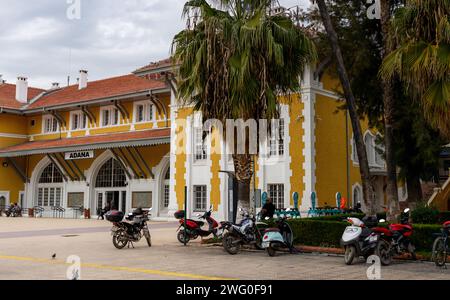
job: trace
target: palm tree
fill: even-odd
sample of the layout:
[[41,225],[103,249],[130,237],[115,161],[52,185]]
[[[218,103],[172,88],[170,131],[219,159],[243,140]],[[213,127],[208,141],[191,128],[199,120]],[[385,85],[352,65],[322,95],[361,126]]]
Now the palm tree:
[[[397,167],[395,159],[394,145],[394,116],[395,106],[394,83],[392,78],[385,78],[382,80],[383,96],[384,118],[384,139],[387,175],[387,188],[386,190],[388,206],[387,216],[387,220],[391,222],[396,220],[400,210],[399,203],[397,180]],[[391,0],[381,0],[381,26],[384,45],[383,50],[383,58],[390,54],[393,50],[392,44],[389,40],[389,29],[391,17]]]
[[449,120],[450,114],[450,0],[407,0],[405,6],[398,9],[392,21],[390,35],[391,40],[396,46],[395,50],[385,58],[382,69],[380,73],[383,78],[391,79],[395,76],[399,76],[406,89],[413,98],[420,101],[426,118],[435,129],[439,130],[443,137],[450,138],[450,124]]
[[[204,120],[217,119],[224,123],[229,119],[255,120],[266,119],[278,119],[279,95],[286,95],[299,90],[299,78],[303,74],[305,66],[315,61],[316,53],[314,45],[308,38],[301,28],[297,27],[289,17],[282,15],[275,15],[270,12],[276,1],[270,0],[192,0],[185,4],[183,16],[196,16],[192,21],[196,25],[180,32],[174,38],[172,52],[175,60],[180,64],[178,73],[178,97],[189,105],[193,105],[195,110],[201,112]],[[247,144],[246,154],[233,154],[235,173],[238,184],[238,206],[248,208],[250,204],[250,185],[253,174],[253,156],[249,153]]]
[[338,37],[333,25],[328,9],[324,0],[316,0],[322,20],[329,39],[333,54],[336,60],[337,69],[340,80],[345,96],[354,134],[357,153],[360,166],[360,171],[363,188],[364,199],[367,209],[367,214],[371,216],[376,215],[375,200],[375,192],[373,186],[367,154],[356,105],[356,100],[352,90],[351,85],[344,61],[341,49],[338,41]]

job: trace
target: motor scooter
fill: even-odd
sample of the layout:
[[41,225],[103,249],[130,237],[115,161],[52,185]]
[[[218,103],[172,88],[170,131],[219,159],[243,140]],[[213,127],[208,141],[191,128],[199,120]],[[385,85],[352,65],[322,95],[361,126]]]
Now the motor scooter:
[[351,265],[355,258],[362,256],[366,259],[375,253],[378,243],[380,235],[379,231],[376,229],[374,230],[368,227],[373,227],[376,225],[377,221],[373,219],[366,218],[367,225],[361,220],[357,218],[347,218],[346,221],[351,224],[351,225],[346,228],[342,236],[341,242],[341,246],[344,247],[345,253],[344,258],[346,265]]
[[[293,232],[290,226],[287,221],[288,219],[287,214],[276,221],[277,225],[277,228],[270,228],[265,230],[265,232],[262,243],[262,248],[265,249],[270,257],[274,257],[277,251],[287,249],[291,254],[296,252],[293,245]],[[290,208],[285,211],[290,213]]]
[[216,220],[211,217],[212,213],[212,205],[209,211],[205,212],[203,215],[199,214],[195,215],[200,219],[206,220],[208,224],[208,230],[202,229],[206,222],[189,219],[185,219],[185,211],[179,211],[175,213],[175,218],[179,219],[180,225],[176,232],[178,232],[177,237],[178,241],[183,244],[187,244],[191,240],[196,240],[199,236],[203,238],[212,235],[217,238],[221,237],[223,232],[222,228]]

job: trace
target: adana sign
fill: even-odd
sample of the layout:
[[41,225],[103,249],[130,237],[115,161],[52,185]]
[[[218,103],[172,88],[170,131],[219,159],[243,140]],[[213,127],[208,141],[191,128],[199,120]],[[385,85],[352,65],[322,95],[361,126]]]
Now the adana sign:
[[68,160],[72,160],[89,159],[94,158],[94,151],[79,151],[77,152],[71,152],[65,153],[65,159]]

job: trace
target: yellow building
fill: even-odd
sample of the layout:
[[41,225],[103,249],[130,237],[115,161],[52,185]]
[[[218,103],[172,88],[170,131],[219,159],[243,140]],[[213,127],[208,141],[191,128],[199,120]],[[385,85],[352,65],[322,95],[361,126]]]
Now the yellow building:
[[[77,216],[80,207],[91,210],[94,216],[98,209],[107,206],[128,211],[136,207],[153,208],[154,218],[170,218],[176,210],[183,208],[185,197],[190,212],[204,211],[212,205],[217,218],[228,219],[234,194],[230,191],[230,180],[225,172],[233,172],[233,164],[225,142],[215,134],[209,135],[214,140],[203,140],[203,126],[200,115],[177,101],[171,79],[171,60],[165,60],[142,68],[128,75],[89,82],[86,71],[80,71],[79,84],[62,88],[56,83],[48,90],[29,88],[26,78],[18,78],[16,85],[0,83],[0,206],[18,202],[24,208],[42,207],[46,216],[54,216],[55,208],[62,208],[66,217]],[[270,138],[259,146],[262,151],[258,158],[254,181],[255,189],[269,194],[279,208],[293,207],[292,193],[298,192],[302,212],[307,212],[311,206],[311,193],[317,193],[317,206],[336,206],[335,194],[339,191],[346,200],[349,207],[362,200],[362,191],[357,159],[352,140],[350,121],[339,107],[343,104],[334,91],[338,88],[337,81],[327,76],[317,82],[311,69],[304,74],[301,94],[293,96],[281,106],[280,138]],[[375,134],[365,126],[365,137],[371,168],[377,177],[376,186],[379,208],[384,205],[385,163],[375,149]],[[407,194],[401,187],[400,195],[404,200]],[[211,151],[212,146],[220,151]]]

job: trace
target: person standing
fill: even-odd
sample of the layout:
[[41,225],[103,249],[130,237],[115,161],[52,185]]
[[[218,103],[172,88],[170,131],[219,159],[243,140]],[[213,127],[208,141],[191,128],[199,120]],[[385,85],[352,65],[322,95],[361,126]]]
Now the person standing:
[[266,203],[263,207],[261,211],[261,215],[264,220],[267,216],[268,217],[271,219],[272,219],[275,212],[276,208],[271,198],[268,198]]

